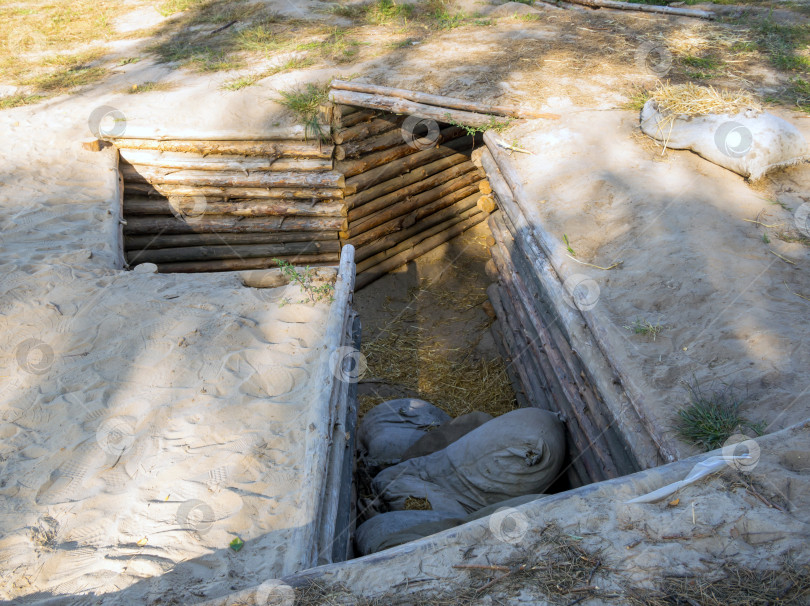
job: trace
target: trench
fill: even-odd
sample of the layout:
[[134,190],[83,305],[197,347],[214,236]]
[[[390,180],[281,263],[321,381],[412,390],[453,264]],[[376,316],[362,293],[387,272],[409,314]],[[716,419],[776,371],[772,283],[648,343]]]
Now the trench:
[[[632,473],[646,466],[633,454],[632,440],[616,421],[615,407],[606,406],[605,378],[579,354],[583,339],[574,328],[576,310],[560,304],[554,272],[542,267],[542,252],[532,246],[504,178],[488,151],[480,130],[466,128],[455,120],[437,121],[419,115],[338,103],[324,110],[331,138],[321,141],[299,128],[253,139],[222,133],[206,138],[186,135],[122,138],[115,141],[120,153],[123,255],[129,267],[154,262],[159,272],[206,272],[276,268],[279,259],[298,265],[337,265],[342,247],[353,245],[356,265],[354,308],[360,314],[349,337],[367,359],[368,372],[350,391],[350,413],[361,416],[376,404],[396,398],[424,398],[454,417],[479,410],[495,417],[517,408],[534,407],[555,412],[564,420],[567,449],[564,466],[546,493],[554,493]],[[372,506],[368,475],[353,456],[341,471],[335,545],[327,562],[353,558],[351,535]],[[348,449],[355,452],[356,418],[347,422]]]

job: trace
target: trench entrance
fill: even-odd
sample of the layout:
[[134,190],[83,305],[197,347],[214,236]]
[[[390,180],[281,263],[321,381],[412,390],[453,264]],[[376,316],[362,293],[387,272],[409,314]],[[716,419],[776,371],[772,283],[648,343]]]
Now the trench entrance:
[[[338,91],[321,115],[330,140],[313,140],[303,128],[286,129],[249,140],[232,134],[159,136],[119,139],[123,221],[122,240],[127,264],[155,263],[159,272],[203,272],[274,268],[280,260],[299,265],[337,265],[343,245],[353,245],[357,270],[354,303],[362,321],[361,349],[369,370],[353,390],[360,418],[378,403],[400,398],[424,398],[454,418],[476,411],[497,417],[518,408],[533,407],[558,413],[564,421],[566,438],[565,465],[545,492],[552,493],[635,472],[639,468],[561,318],[559,306],[532,274],[535,251],[521,244],[524,235],[515,220],[514,201],[490,155],[488,164],[482,116],[440,107],[427,110],[384,98],[380,108],[359,93]],[[338,525],[345,540],[370,514],[380,511],[371,487],[371,471],[356,463],[354,477],[351,506],[342,506]],[[345,541],[332,555],[335,561],[356,555]]]

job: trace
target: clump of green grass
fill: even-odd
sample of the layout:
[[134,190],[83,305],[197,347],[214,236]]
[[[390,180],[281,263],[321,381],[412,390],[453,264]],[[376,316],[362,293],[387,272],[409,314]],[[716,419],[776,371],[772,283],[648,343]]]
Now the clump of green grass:
[[647,337],[651,337],[654,342],[658,335],[665,328],[659,323],[653,324],[648,320],[639,318],[634,321],[632,325],[623,326],[625,329],[630,330],[637,334],[643,335]]
[[791,79],[790,83],[791,87],[790,93],[795,99],[795,103],[798,108],[806,113],[810,113],[810,81],[798,76]]
[[210,1],[211,0],[165,0],[157,7],[160,14],[164,16],[168,16],[180,12],[202,5]]
[[[308,302],[314,304],[320,301],[333,302],[335,286],[333,282],[327,282],[317,285],[315,283],[315,273],[313,269],[308,266],[299,269],[287,261],[276,258],[272,260],[280,267],[282,272],[288,279],[291,283],[299,285],[308,298],[299,302],[304,303]],[[291,301],[285,300],[285,304]]]
[[370,23],[378,25],[386,25],[395,22],[400,22],[405,21],[411,16],[413,9],[412,5],[392,0],[378,0],[370,5],[366,13],[366,20]]
[[723,389],[704,391],[696,381],[687,384],[690,402],[686,407],[678,411],[676,426],[677,433],[682,439],[707,451],[721,447],[729,437],[747,428],[761,436],[765,428],[763,423],[752,423],[742,416],[739,410],[743,402],[742,398],[737,395],[731,386],[725,386]]
[[423,14],[426,16],[422,19],[438,29],[445,30],[453,29],[459,27],[464,24],[466,16],[463,12],[455,8],[453,0],[426,0],[422,6]]
[[723,65],[722,61],[711,57],[702,57],[691,55],[681,58],[681,62],[691,70],[686,70],[686,75],[694,79],[709,79],[715,77],[719,72]]
[[45,98],[44,95],[21,93],[16,94],[0,98],[0,110],[12,108],[36,103]]
[[125,91],[130,94],[135,94],[171,90],[175,88],[175,84],[170,82],[163,82],[147,81],[142,83],[133,85]]
[[446,115],[448,124],[461,128],[465,131],[466,135],[471,136],[491,130],[499,133],[505,130],[510,125],[511,121],[509,118],[499,121],[496,116],[489,116],[488,122],[486,124],[479,126],[472,126],[460,123],[454,120],[449,113]]
[[624,109],[639,111],[642,109],[650,97],[650,92],[645,90],[646,91],[638,91],[632,94],[627,102],[621,107]]
[[78,87],[97,82],[109,73],[104,67],[96,66],[77,65],[61,70],[30,78],[24,81],[24,85],[33,87],[36,91],[54,94],[66,93]]
[[299,116],[306,128],[308,133],[314,133],[320,138],[322,135],[318,121],[318,114],[320,105],[327,101],[329,93],[329,82],[319,85],[311,83],[307,84],[303,89],[298,89],[286,91],[278,91],[281,96],[280,103],[291,110]]

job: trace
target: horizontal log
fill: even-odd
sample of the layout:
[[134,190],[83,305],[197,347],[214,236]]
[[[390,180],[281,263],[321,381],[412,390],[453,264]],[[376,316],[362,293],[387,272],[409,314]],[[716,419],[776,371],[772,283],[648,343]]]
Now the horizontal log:
[[134,250],[127,252],[126,256],[128,264],[149,262],[158,264],[164,263],[207,260],[260,258],[278,256],[292,256],[304,254],[340,253],[340,243],[336,241],[320,241],[267,244],[200,246],[176,248]]
[[[194,128],[174,128],[170,131],[158,128],[137,125],[127,122],[123,133],[99,137],[104,139],[116,142],[131,139],[149,139],[165,141],[175,140],[186,141],[258,141],[281,140],[312,140],[317,141],[317,134],[311,129],[303,125],[297,125],[273,127],[234,129],[202,130]],[[319,124],[322,132],[329,132],[329,124]]]
[[162,249],[179,247],[252,244],[267,244],[291,242],[303,242],[333,240],[338,241],[338,231],[322,231],[290,232],[256,233],[222,233],[196,234],[128,235],[124,240],[124,246],[126,250]]
[[[244,286],[254,288],[274,288],[288,284],[291,281],[289,276],[282,268],[276,267],[269,269],[246,271],[239,274],[240,280]],[[311,269],[311,276],[314,282],[321,282],[335,280],[338,272],[336,267],[320,267]]]
[[364,122],[368,122],[379,117],[379,111],[364,109],[353,106],[341,106],[344,107],[350,107],[355,110],[352,114],[342,115],[338,125],[342,128],[350,128]]
[[[456,191],[462,190],[467,191],[468,186],[475,184],[481,179],[479,172],[475,169],[443,183],[429,190],[413,196],[407,197],[357,221],[349,220],[348,235],[342,237],[351,238],[357,235],[397,217],[417,209]],[[478,191],[476,186],[470,193]]]
[[158,264],[159,273],[185,273],[208,272],[239,271],[277,267],[276,258],[295,265],[339,265],[340,253],[323,253],[325,254],[302,255],[286,257],[261,258],[249,259],[233,259],[168,263]]
[[186,140],[175,140],[167,141],[152,139],[118,139],[115,143],[119,150],[148,150],[181,153],[191,153],[205,155],[211,154],[249,156],[312,158],[328,159],[332,157],[334,146],[330,144],[323,144],[317,141],[308,142],[298,141],[217,141],[204,140],[200,141]]
[[343,218],[283,216],[259,217],[204,216],[182,220],[175,217],[159,216],[128,217],[124,226],[124,234],[179,234],[202,233],[256,233],[286,231],[339,231],[345,229],[349,223]]
[[399,216],[349,239],[345,240],[344,244],[350,244],[358,248],[388,234],[414,225],[422,219],[459,201],[470,199],[474,206],[480,194],[475,186],[468,186],[447,195],[435,201],[416,209],[409,213]]
[[385,245],[385,249],[358,262],[356,268],[358,273],[371,268],[383,261],[415,246],[422,241],[455,225],[481,212],[476,206],[461,213],[451,215],[446,220],[426,228],[419,223],[420,230],[406,237],[405,234],[408,230],[393,233],[380,239]]
[[349,211],[348,216],[350,225],[374,213],[413,196],[432,189],[464,174],[473,171],[479,171],[469,161],[454,166],[397,190],[370,201]]
[[356,250],[356,261],[358,262],[386,250],[391,242],[398,242],[413,236],[436,225],[455,217],[465,217],[480,212],[476,205],[475,197],[471,196],[422,218],[419,222],[404,229],[396,231],[389,235],[384,235],[362,246]]
[[327,199],[340,199],[344,197],[343,188],[307,188],[303,187],[279,188],[197,186],[127,182],[124,188],[124,193],[130,195],[142,195],[163,197],[180,196],[201,196],[225,199],[271,199],[275,198],[288,200]]
[[460,153],[456,153],[447,157],[419,166],[372,187],[365,188],[357,193],[346,197],[345,202],[349,210],[353,209],[385,195],[402,189],[408,186],[428,178],[435,174],[467,161],[468,157]]
[[242,157],[230,155],[204,155],[181,152],[163,152],[152,150],[137,150],[119,149],[121,159],[132,165],[191,170],[224,171],[302,171],[307,172],[332,170],[333,164],[332,159],[314,158],[281,158],[273,156],[259,157]]
[[414,168],[458,153],[472,147],[475,139],[471,136],[465,136],[447,142],[437,147],[420,151],[352,177],[346,180],[345,191],[347,195],[353,194],[398,176]]
[[352,127],[335,131],[333,135],[334,143],[339,144],[344,144],[348,142],[363,139],[383,133],[400,127],[406,118],[406,116],[399,116],[388,114],[382,114],[370,121],[360,123]]
[[[336,170],[349,178],[368,171],[396,160],[423,150],[424,149],[412,143],[403,143],[399,145],[355,159],[338,162],[335,166]],[[448,127],[439,133],[435,142],[431,142],[426,148],[432,148],[462,136],[465,131],[459,127]]]
[[335,217],[346,216],[347,211],[342,201],[292,201],[268,199],[228,201],[219,200],[206,197],[187,197],[145,198],[124,198],[124,215],[167,215],[186,216],[215,215],[260,216],[286,215]]
[[349,158],[356,158],[364,154],[376,152],[406,143],[409,140],[404,136],[403,129],[397,128],[369,138],[349,142],[335,147],[334,159],[339,161]]
[[358,274],[355,283],[355,289],[359,290],[388,273],[390,271],[422,255],[427,253],[481,222],[486,218],[486,213],[479,213],[445,230],[422,241],[415,246],[397,254]]
[[610,0],[565,0],[568,2],[593,8],[604,8],[645,12],[708,19],[714,19],[716,16],[713,12],[697,9],[652,5],[648,5]]
[[164,169],[154,167],[135,167],[131,165],[123,164],[120,170],[126,181],[181,185],[227,187],[323,187],[334,188],[343,187],[345,183],[343,175],[335,171],[321,172],[279,172],[259,171],[248,174],[232,173],[214,173],[206,171]]
[[518,118],[560,118],[555,114],[540,113],[532,110],[509,105],[488,105],[483,103],[456,98],[430,94],[401,89],[348,81],[335,80],[331,81],[331,88],[341,90],[400,98],[437,107],[469,111],[484,114],[497,115]]
[[412,115],[445,123],[461,124],[473,127],[483,127],[490,126],[498,120],[491,115],[424,104],[389,96],[346,91],[333,89],[330,94],[331,99],[335,102],[357,105],[363,107],[401,114]]

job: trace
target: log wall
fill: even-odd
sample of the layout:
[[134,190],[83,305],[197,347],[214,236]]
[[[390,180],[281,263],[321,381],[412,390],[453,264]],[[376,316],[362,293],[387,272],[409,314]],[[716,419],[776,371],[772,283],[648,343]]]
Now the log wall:
[[332,113],[336,168],[346,178],[343,190],[347,224],[339,233],[342,244],[351,244],[356,248],[357,271],[357,288],[361,288],[400,266],[426,253],[473,226],[484,221],[493,208],[485,211],[478,205],[484,173],[469,160],[474,147],[482,145],[481,138],[469,136],[463,128],[437,121],[436,139],[429,144],[414,139],[403,126],[406,116],[381,110],[336,104]]
[[170,135],[144,133],[114,140],[120,155],[120,173],[123,180],[123,236],[125,257],[129,266],[147,262],[157,264],[160,272],[195,272],[269,268],[276,266],[277,257],[298,264],[337,264],[340,252],[339,232],[348,228],[347,207],[344,198],[345,176],[334,169],[334,145],[304,138],[298,127],[276,131],[256,140],[239,139],[237,134],[209,133],[184,133],[181,139]]

